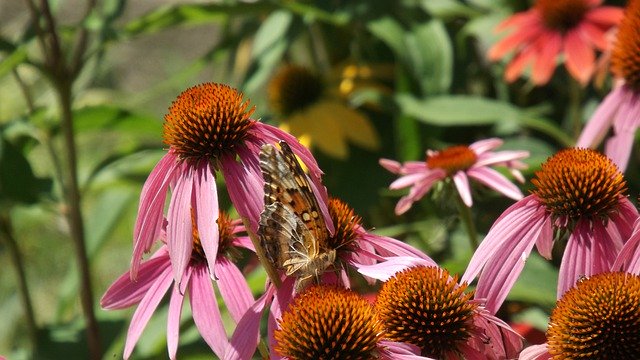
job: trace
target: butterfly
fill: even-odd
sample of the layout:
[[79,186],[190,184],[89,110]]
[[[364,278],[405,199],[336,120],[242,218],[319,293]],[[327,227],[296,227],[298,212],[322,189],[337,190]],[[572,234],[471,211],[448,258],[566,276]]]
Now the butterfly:
[[318,281],[320,275],[333,265],[336,259],[336,251],[327,247],[330,235],[316,197],[305,173],[288,144],[280,140],[280,151],[272,144],[262,145],[260,153],[260,166],[264,181],[264,198],[265,206],[261,215],[257,234],[266,257],[270,263],[280,270],[284,270],[286,275],[296,277],[296,289],[300,290],[313,280]]

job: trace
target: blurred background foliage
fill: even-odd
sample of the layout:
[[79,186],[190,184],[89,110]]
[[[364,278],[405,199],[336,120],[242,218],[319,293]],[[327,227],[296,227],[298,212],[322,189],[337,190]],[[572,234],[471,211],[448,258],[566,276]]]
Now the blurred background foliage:
[[[285,126],[311,146],[325,174],[324,181],[330,193],[347,201],[364,219],[365,225],[379,233],[402,239],[422,249],[454,273],[462,273],[472,252],[456,217],[454,194],[427,198],[399,217],[392,212],[401,192],[386,189],[394,177],[378,165],[378,159],[423,160],[426,149],[436,149],[495,136],[506,139],[503,149],[523,149],[532,152],[525,175],[529,180],[542,161],[562,147],[572,146],[582,126],[611,84],[581,89],[572,85],[564,69],[559,68],[550,84],[535,88],[526,77],[508,85],[503,79],[504,63],[489,63],[484,54],[498,38],[493,27],[512,13],[529,8],[528,0],[278,1],[197,1],[49,0],[60,44],[60,57],[76,67],[71,86],[71,105],[82,213],[97,315],[105,358],[120,357],[131,311],[106,312],[99,309],[98,300],[110,283],[129,268],[132,232],[142,182],[165,151],[161,136],[163,116],[172,100],[184,89],[205,81],[225,83],[242,90],[256,107],[255,117],[265,122]],[[70,236],[63,179],[70,166],[63,155],[66,151],[56,82],[39,46],[29,1],[0,1],[0,216],[3,240],[0,244],[0,315],[0,353],[12,359],[41,358],[87,358],[85,327],[80,305],[78,271]],[[524,322],[545,331],[547,313],[555,301],[556,266],[533,256],[505,308],[504,316],[515,322]],[[483,234],[511,201],[478,187],[473,210],[478,229]],[[166,358],[164,317],[155,315],[137,347],[135,358]],[[189,321],[184,322],[179,355],[184,359],[211,358],[210,352]],[[20,252],[38,331],[31,335],[20,295],[15,251]],[[285,83],[294,93],[286,94],[272,79],[287,65],[302,68],[301,82]],[[633,199],[638,193],[638,153],[634,153],[626,176]],[[264,273],[251,274],[256,295],[263,289]],[[86,40],[77,56],[81,33]]]

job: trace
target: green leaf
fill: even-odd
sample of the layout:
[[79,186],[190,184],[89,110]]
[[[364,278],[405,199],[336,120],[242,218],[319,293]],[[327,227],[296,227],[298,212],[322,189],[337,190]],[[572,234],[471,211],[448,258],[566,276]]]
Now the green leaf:
[[456,0],[422,0],[420,3],[421,7],[430,14],[435,17],[444,18],[469,17],[474,17],[480,15],[480,12]]
[[278,43],[284,37],[292,22],[293,18],[291,13],[284,11],[275,11],[262,23],[255,36],[254,45],[252,51],[252,58],[257,59],[264,55],[272,47]]
[[89,106],[74,110],[74,128],[77,132],[111,130],[117,130],[137,135],[142,135],[159,136],[162,132],[162,123],[160,119],[149,116],[133,113],[126,109],[108,105],[99,105],[97,106]]
[[48,179],[42,179],[36,177],[27,158],[23,154],[20,149],[8,141],[2,136],[0,136],[0,200],[11,203],[15,202],[29,204],[36,203],[39,199],[40,195],[51,190],[52,182]]
[[432,20],[432,21],[416,26],[411,34],[416,37],[409,37],[412,41],[419,56],[413,65],[415,75],[420,81],[421,88],[425,94],[433,94],[446,93],[451,84],[453,72],[453,52],[450,40],[443,23],[439,20]]
[[534,303],[551,308],[555,305],[557,288],[558,270],[553,267],[550,262],[546,260],[536,253],[532,253],[528,259],[526,265],[517,281],[507,297],[508,300],[517,301],[521,301],[529,303]]
[[20,45],[12,50],[10,54],[0,61],[0,78],[5,76],[19,65],[27,60],[27,49],[25,45]]
[[487,98],[465,95],[456,95],[432,97],[424,100],[419,99],[407,94],[401,94],[396,97],[396,101],[402,112],[430,125],[447,126],[491,125],[501,122],[515,122],[520,118],[520,113],[519,109],[510,104]]
[[405,34],[405,31],[397,21],[390,17],[383,17],[368,23],[368,30],[375,36],[386,44],[399,58],[401,62],[406,55],[404,38]]
[[254,15],[265,12],[273,8],[273,5],[267,2],[257,2],[255,3],[236,3],[231,5],[211,4],[184,4],[160,7],[128,23],[124,28],[121,35],[126,36],[133,36],[145,33],[151,33],[175,26],[197,25],[226,20],[229,16],[236,15]]

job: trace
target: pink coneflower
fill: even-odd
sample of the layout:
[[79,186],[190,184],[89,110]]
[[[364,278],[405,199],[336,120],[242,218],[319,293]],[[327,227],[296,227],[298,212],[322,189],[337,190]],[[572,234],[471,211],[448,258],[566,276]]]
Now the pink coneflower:
[[[413,359],[457,359],[461,358],[472,359],[506,359],[515,357],[523,345],[520,337],[506,324],[486,311],[479,300],[472,300],[473,292],[466,292],[467,284],[458,282],[456,277],[451,277],[446,270],[433,266],[419,266],[409,268],[395,274],[383,284],[377,296],[375,306],[384,329],[383,338],[398,343],[407,343],[415,346],[420,350]],[[393,350],[396,346],[389,344],[388,349]]]
[[366,300],[356,293],[345,288],[327,285],[315,285],[305,289],[302,293],[298,294],[288,308],[278,320],[278,328],[275,333],[275,349],[277,353],[289,360],[328,359],[375,359],[377,346],[382,334],[382,328],[373,306]]
[[626,170],[635,136],[636,131],[640,125],[640,57],[638,51],[640,47],[640,34],[637,30],[640,26],[640,1],[631,0],[627,8],[617,33],[617,37],[611,52],[611,69],[618,80],[614,88],[605,98],[594,113],[578,139],[576,147],[594,147],[601,143],[611,127],[613,127],[613,135],[607,141],[605,147],[605,154],[611,158],[619,167],[622,171]]
[[521,190],[491,166],[504,166],[521,182],[525,181],[518,170],[527,167],[520,160],[529,156],[528,151],[491,151],[502,145],[503,141],[496,138],[483,140],[478,141],[468,146],[453,146],[440,151],[427,150],[425,162],[412,161],[401,164],[396,161],[385,159],[380,159],[380,163],[385,169],[402,176],[390,185],[390,189],[399,189],[411,187],[409,194],[401,198],[395,209],[396,214],[400,215],[410,209],[412,203],[420,199],[438,182],[450,179],[454,184],[461,198],[466,206],[471,207],[472,203],[471,189],[469,183],[470,178],[513,199],[518,200],[523,197]]
[[[318,281],[322,284],[329,284],[350,287],[350,280],[346,265],[359,271],[369,278],[390,277],[397,269],[418,262],[436,265],[429,257],[418,250],[398,240],[370,233],[362,226],[360,217],[344,202],[336,198],[330,198],[328,208],[335,230],[333,235],[324,240],[327,251],[335,251],[335,262],[310,281]],[[260,325],[261,313],[266,307],[270,306],[269,326],[269,338],[273,344],[273,334],[277,330],[276,319],[280,318],[282,314],[297,293],[295,284],[298,279],[291,277],[283,277],[284,281],[277,291],[270,285],[267,290],[267,298],[259,299],[243,321],[238,326],[231,340],[231,350],[227,352],[227,359],[239,359],[246,358],[251,356],[257,344],[253,341]],[[279,356],[272,349],[271,358],[278,360]],[[253,348],[246,344],[253,343]]]
[[238,236],[244,229],[239,220],[231,221],[223,212],[218,212],[217,224],[219,243],[217,255],[214,264],[208,264],[208,259],[202,247],[198,229],[193,225],[190,240],[193,244],[188,264],[180,280],[176,282],[173,277],[174,270],[166,244],[153,254],[151,258],[141,263],[137,279],[132,281],[130,272],[123,274],[108,289],[101,300],[101,305],[105,310],[122,309],[138,305],[130,323],[124,350],[124,359],[129,358],[148,321],[167,292],[172,288],[169,306],[167,329],[167,342],[169,357],[175,360],[178,344],[180,317],[185,294],[188,294],[194,322],[204,340],[219,357],[223,356],[229,343],[221,317],[209,272],[210,267],[215,271],[217,278],[216,285],[234,322],[239,322],[253,302],[253,297],[243,275],[229,258],[237,246],[254,250],[251,241],[245,236]]
[[498,31],[514,27],[514,32],[500,41],[491,48],[488,55],[489,59],[495,61],[500,59],[510,52],[516,52],[505,70],[505,79],[510,82],[516,80],[524,71],[532,63],[531,79],[535,85],[544,85],[549,81],[555,69],[557,60],[564,61],[565,66],[571,76],[584,85],[588,82],[595,68],[595,58],[594,49],[603,50],[607,49],[606,32],[618,23],[622,16],[622,10],[616,7],[600,6],[603,0],[538,0],[530,10],[516,14],[502,22],[497,28]]
[[554,239],[569,234],[561,263],[558,286],[558,297],[562,296],[579,278],[608,270],[631,232],[633,223],[638,217],[638,212],[625,195],[626,183],[622,175],[613,162],[598,152],[588,149],[569,148],[561,151],[548,159],[536,173],[532,182],[536,187],[531,194],[510,207],[497,219],[471,259],[462,281],[471,282],[481,271],[475,296],[488,299],[487,309],[493,313],[497,311],[521,272],[525,262],[535,244],[540,254],[546,258],[550,258]]
[[250,119],[253,110],[236,90],[225,85],[205,83],[186,90],[174,101],[165,117],[164,130],[164,140],[170,149],[152,171],[143,188],[134,233],[134,248],[131,267],[131,275],[135,280],[143,253],[149,251],[161,230],[166,197],[171,188],[171,197],[168,208],[167,245],[176,282],[181,279],[188,265],[192,248],[191,235],[191,210],[195,211],[195,224],[200,231],[201,245],[210,265],[216,261],[218,245],[218,233],[215,222],[210,219],[217,219],[218,199],[215,172],[220,169],[225,178],[230,197],[240,215],[248,219],[255,232],[263,203],[262,194],[263,183],[258,162],[259,147],[265,143],[274,143],[284,138],[309,169],[312,181],[318,181],[321,172],[311,154],[290,135],[274,127]]
[[640,283],[640,276],[622,272],[605,272],[579,281],[575,287],[566,292],[556,305],[550,317],[546,343],[529,347],[520,354],[519,360],[576,359],[640,359]]

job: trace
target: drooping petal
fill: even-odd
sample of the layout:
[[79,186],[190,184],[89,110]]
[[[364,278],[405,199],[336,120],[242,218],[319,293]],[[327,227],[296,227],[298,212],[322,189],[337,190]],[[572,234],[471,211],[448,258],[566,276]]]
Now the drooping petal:
[[634,227],[634,231],[619,253],[612,267],[612,271],[624,271],[637,274],[640,274],[640,220],[637,220]]
[[565,65],[570,74],[582,85],[585,86],[588,82],[595,68],[595,56],[594,51],[590,44],[584,39],[578,29],[574,29],[566,32],[564,40]]
[[191,216],[192,204],[193,172],[190,170],[178,177],[168,210],[167,244],[176,282],[180,282],[187,267],[190,259],[193,245],[192,224]]
[[259,339],[260,322],[263,310],[270,304],[274,295],[275,289],[271,285],[264,294],[249,307],[247,311],[240,320],[232,336],[224,355],[223,360],[242,360],[251,358],[257,347]]
[[168,314],[167,329],[167,345],[169,357],[171,360],[175,360],[176,357],[179,339],[179,332],[180,318],[185,295],[180,292],[179,286],[174,286],[171,295]]
[[532,80],[535,85],[545,85],[550,79],[555,70],[557,57],[562,47],[562,37],[559,33],[553,32],[547,32],[539,37],[534,45],[539,50],[534,65],[532,73]]
[[162,215],[169,185],[174,177],[174,173],[179,164],[177,157],[170,150],[158,163],[154,168],[145,182],[140,197],[140,201],[134,231],[134,247],[131,264],[131,275],[134,280],[137,275],[138,269],[143,253],[149,250],[154,242],[159,236],[163,220]]
[[228,344],[226,333],[222,321],[216,298],[207,268],[203,266],[199,266],[192,269],[189,291],[190,301],[194,321],[202,337],[218,357],[223,356]]
[[162,299],[173,282],[171,271],[168,270],[161,273],[142,299],[139,304],[131,320],[125,343],[124,352],[124,358],[127,359],[130,357],[134,347],[141,335],[147,323]]
[[488,262],[482,272],[477,285],[475,298],[486,299],[486,309],[493,314],[496,313],[504,301],[520,274],[541,231],[541,226],[534,226],[527,228],[521,228],[522,232],[519,232],[517,242],[512,238],[510,242],[506,243],[501,251]]
[[468,179],[467,174],[463,171],[459,171],[452,176],[453,181],[464,204],[468,207],[472,207],[473,202],[472,201],[471,190]]
[[254,302],[253,296],[245,278],[236,265],[221,255],[215,265],[215,269],[218,279],[216,283],[227,308],[235,322],[238,323],[247,310]]
[[528,18],[523,19],[527,26],[520,26],[512,33],[495,44],[488,52],[488,58],[493,61],[499,60],[508,53],[528,43],[533,39],[540,35],[541,31],[541,27],[538,20],[533,16],[529,16]]
[[585,127],[582,131],[580,136],[575,146],[584,148],[593,147],[600,143],[606,134],[622,101],[625,91],[623,86],[620,86],[611,91],[604,99],[593,114]]
[[548,216],[543,223],[541,233],[536,243],[536,247],[540,255],[550,261],[552,255],[553,241],[553,231],[552,218]]
[[395,342],[387,340],[381,340],[378,346],[381,360],[435,360],[435,359],[427,357],[420,356],[421,351],[420,348],[415,345],[407,343]]
[[382,167],[391,172],[395,174],[399,174],[402,167],[402,165],[400,162],[393,160],[381,158],[380,160],[379,158],[379,163]]
[[371,244],[377,253],[384,257],[400,256],[404,256],[421,258],[432,261],[430,257],[419,250],[406,243],[393,238],[371,234],[364,234],[359,241],[365,241],[370,244]]
[[366,276],[382,281],[386,281],[396,273],[411,267],[420,266],[428,266],[433,267],[438,265],[433,260],[421,258],[402,256],[388,257],[386,260],[373,265],[362,265],[356,270],[360,273]]
[[249,160],[239,163],[233,157],[228,157],[221,161],[225,181],[230,198],[240,216],[246,218],[250,223],[252,227],[251,231],[257,231],[260,213],[264,204],[263,196],[264,192],[263,188],[264,182],[258,165],[254,164]]
[[640,125],[640,95],[624,86],[626,93],[620,107],[613,120],[614,135],[607,143],[605,149],[606,155],[610,158],[617,164],[621,171],[625,171],[627,166],[635,136],[636,131]]
[[607,6],[603,6],[592,9],[585,14],[585,20],[607,27],[613,26],[618,24],[621,20],[623,16],[623,11],[620,7]]
[[196,223],[201,245],[206,257],[210,273],[213,277],[215,275],[213,267],[215,263],[217,256],[219,241],[219,232],[217,219],[219,215],[219,211],[217,191],[215,178],[209,167],[208,163],[205,162],[197,168],[195,178],[195,191]]
[[169,258],[165,246],[158,251],[164,252],[164,256],[154,258],[141,263],[136,282],[132,280],[129,272],[120,276],[107,290],[100,301],[101,307],[108,310],[127,308],[141,301],[149,289],[160,276],[166,272],[171,271]]
[[479,155],[491,150],[493,150],[501,146],[505,142],[499,138],[489,138],[487,139],[479,140],[469,145],[468,147],[477,154]]
[[467,171],[468,176],[496,191],[505,195],[506,196],[515,200],[519,200],[523,198],[523,195],[519,188],[500,173],[488,167],[479,167],[475,168],[472,168]]
[[518,79],[522,74],[527,66],[529,66],[535,59],[537,55],[536,50],[533,46],[529,46],[517,54],[513,58],[506,67],[504,77],[507,82],[511,83]]
[[550,360],[551,356],[548,351],[547,344],[542,344],[540,345],[532,345],[526,348],[520,353],[519,360]]

